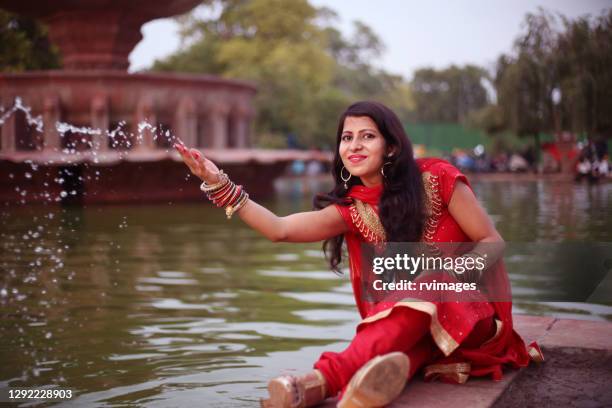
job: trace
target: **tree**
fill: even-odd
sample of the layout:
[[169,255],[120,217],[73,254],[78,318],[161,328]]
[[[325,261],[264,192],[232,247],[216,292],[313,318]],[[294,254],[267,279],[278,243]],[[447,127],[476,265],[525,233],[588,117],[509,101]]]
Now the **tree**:
[[416,118],[422,122],[450,122],[457,123],[466,121],[470,112],[481,108],[488,104],[488,97],[483,82],[487,77],[487,73],[482,68],[471,65],[461,67],[453,66],[442,70],[436,70],[432,68],[425,68],[417,70],[411,83],[416,106]]
[[562,122],[563,128],[591,136],[598,135],[608,137],[612,136],[612,77],[610,70],[612,66],[612,9],[595,19],[586,16],[573,21],[563,18],[564,30],[559,36],[556,48],[556,54],[559,84],[562,97],[561,102]]
[[529,136],[534,138],[537,158],[540,151],[540,134],[554,130],[552,91],[557,87],[558,75],[556,66],[555,51],[557,33],[554,28],[556,20],[552,15],[541,9],[539,14],[527,14],[525,23],[526,32],[517,39],[514,46],[515,55],[511,56],[505,55],[500,56],[498,60],[495,84],[497,93],[498,104],[503,109],[507,124],[512,131],[520,136]]
[[[609,71],[612,66],[612,11],[608,10],[596,19],[587,16],[572,21],[562,16],[556,17],[541,9],[538,14],[528,14],[525,21],[526,31],[517,38],[513,55],[503,55],[498,59],[495,83],[499,106],[503,112],[505,125],[518,135],[534,137],[537,155],[539,156],[539,134],[567,130],[592,136],[597,135],[609,137],[612,132],[612,118],[609,113],[612,109],[612,76]],[[553,101],[554,92],[562,96],[560,101]],[[558,24],[559,18],[563,24]]]
[[60,67],[60,61],[59,54],[56,48],[52,46],[47,36],[47,32],[45,27],[33,19],[0,10],[0,70],[3,72],[20,72],[28,70],[33,70],[52,69]]

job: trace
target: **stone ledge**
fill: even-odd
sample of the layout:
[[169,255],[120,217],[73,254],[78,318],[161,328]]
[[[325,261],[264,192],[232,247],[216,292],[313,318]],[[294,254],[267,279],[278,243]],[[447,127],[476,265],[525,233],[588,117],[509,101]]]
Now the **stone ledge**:
[[[528,367],[520,370],[507,369],[504,373],[504,377],[499,383],[486,378],[470,378],[466,384],[457,385],[434,382],[425,383],[422,379],[422,373],[410,382],[401,395],[390,407],[397,408],[419,407],[454,408],[466,406],[477,408],[523,406],[612,406],[612,391],[608,390],[608,379],[612,377],[612,323],[565,319],[542,316],[514,315],[515,329],[527,344],[536,340],[543,351],[546,361],[540,365],[533,363]],[[334,407],[337,401],[329,398],[323,406],[327,408]]]

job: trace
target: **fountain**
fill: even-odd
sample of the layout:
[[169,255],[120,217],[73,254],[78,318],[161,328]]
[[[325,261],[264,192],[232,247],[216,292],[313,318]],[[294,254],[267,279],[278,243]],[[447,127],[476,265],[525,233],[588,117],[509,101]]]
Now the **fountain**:
[[185,13],[199,4],[200,0],[103,0],[38,2],[34,0],[0,0],[0,8],[38,18],[48,25],[50,38],[61,50],[64,69],[0,74],[0,201],[7,203],[56,202],[92,203],[171,201],[202,198],[192,176],[188,184],[184,181],[187,169],[171,146],[174,139],[179,138],[187,145],[200,148],[239,182],[247,185],[254,196],[270,194],[273,190],[272,182],[291,160],[311,157],[310,153],[291,151],[270,151],[251,148],[251,124],[255,113],[252,102],[256,89],[253,83],[210,76],[169,73],[127,73],[128,55],[141,38],[140,27],[149,20]]

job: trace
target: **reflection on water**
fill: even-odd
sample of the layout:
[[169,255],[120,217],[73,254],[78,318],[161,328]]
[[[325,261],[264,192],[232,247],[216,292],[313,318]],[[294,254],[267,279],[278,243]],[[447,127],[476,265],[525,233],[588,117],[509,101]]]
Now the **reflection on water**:
[[[329,271],[318,244],[271,244],[236,219],[228,222],[217,209],[195,203],[133,207],[126,206],[60,209],[56,207],[4,208],[1,213],[0,338],[0,388],[54,384],[75,389],[77,398],[61,405],[130,406],[166,406],[201,405],[204,400],[207,406],[250,406],[265,393],[266,379],[283,372],[307,370],[323,350],[341,350],[352,336],[358,318],[347,277],[338,277]],[[612,184],[593,186],[536,182],[475,182],[476,191],[507,241],[612,241]],[[509,268],[515,291],[515,311],[577,318],[612,319],[611,306],[580,303],[537,303],[521,298],[521,291],[529,292],[531,282],[538,282],[528,272]],[[310,209],[312,191],[325,188],[325,183],[280,182],[278,199],[262,203],[280,215]]]

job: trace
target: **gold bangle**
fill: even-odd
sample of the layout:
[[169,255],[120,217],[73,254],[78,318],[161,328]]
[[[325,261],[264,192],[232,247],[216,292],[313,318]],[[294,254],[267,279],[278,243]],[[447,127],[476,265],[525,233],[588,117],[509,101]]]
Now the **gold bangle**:
[[238,212],[244,206],[248,200],[249,196],[248,193],[244,193],[244,196],[241,197],[236,204],[232,206],[232,205],[227,206],[225,210],[226,211],[226,215],[228,219],[231,219],[234,213]]
[[230,218],[236,213],[244,207],[247,203],[249,199],[249,197],[248,193],[245,193],[244,198],[235,205],[232,210],[230,214]]
[[200,189],[204,192],[208,194],[209,193],[213,193],[217,190],[218,190],[224,186],[229,182],[230,182],[229,177],[223,171],[222,169],[218,174],[220,178],[220,180],[212,185],[205,182],[205,181],[201,184]]
[[247,202],[249,198],[249,194],[243,191],[243,197],[239,200],[234,208],[234,213],[240,210]]

